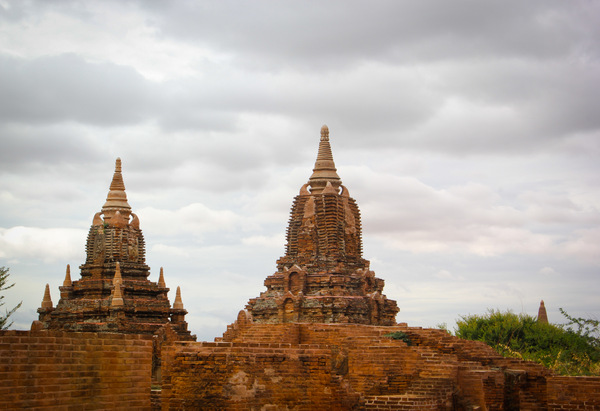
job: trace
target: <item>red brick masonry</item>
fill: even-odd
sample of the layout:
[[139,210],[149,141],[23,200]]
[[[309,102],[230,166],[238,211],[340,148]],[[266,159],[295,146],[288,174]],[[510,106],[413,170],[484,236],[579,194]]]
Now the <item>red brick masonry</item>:
[[66,410],[94,410],[115,409],[150,410],[151,365],[152,361],[152,338],[147,336],[101,333],[82,333],[55,331],[1,331],[0,336],[0,410],[19,410],[23,409],[40,410],[55,409]]
[[[162,409],[295,410],[348,410],[352,409],[401,410],[540,410],[577,409],[600,410],[600,378],[576,377],[557,377],[549,370],[534,363],[501,357],[485,344],[456,338],[438,329],[425,329],[403,325],[387,327],[350,324],[254,324],[237,321],[224,336],[224,341],[212,343],[176,343],[163,350],[163,378]],[[399,331],[407,333],[412,345],[384,335]]]

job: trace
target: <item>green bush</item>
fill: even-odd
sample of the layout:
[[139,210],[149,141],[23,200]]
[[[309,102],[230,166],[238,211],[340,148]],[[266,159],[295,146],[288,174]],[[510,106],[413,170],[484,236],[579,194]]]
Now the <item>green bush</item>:
[[386,334],[383,336],[392,339],[404,341],[408,346],[411,346],[412,344],[411,340],[407,334],[401,331],[396,331],[398,332],[394,332]]
[[[600,375],[600,345],[596,336],[598,328],[596,320],[573,319],[561,310],[570,322],[564,325],[556,325],[537,322],[535,318],[524,314],[515,314],[511,312],[501,312],[497,310],[491,310],[485,315],[473,315],[463,316],[457,322],[456,336],[466,339],[483,341],[505,356],[515,357],[538,362],[562,375]],[[585,324],[577,329],[573,329],[572,325]]]

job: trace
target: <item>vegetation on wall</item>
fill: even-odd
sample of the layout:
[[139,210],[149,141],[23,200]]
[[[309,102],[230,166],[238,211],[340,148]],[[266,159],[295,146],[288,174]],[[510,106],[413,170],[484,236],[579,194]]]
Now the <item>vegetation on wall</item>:
[[397,332],[388,333],[383,336],[392,339],[404,341],[408,346],[412,346],[412,342],[407,334],[401,331],[397,331]]
[[505,356],[538,362],[562,375],[600,375],[600,337],[598,320],[571,317],[561,308],[561,312],[569,322],[559,325],[537,322],[536,318],[525,314],[515,314],[511,312],[501,312],[497,310],[490,310],[484,315],[472,315],[462,316],[457,322],[456,336],[465,339],[483,341]]
[[[3,315],[0,311],[0,330],[4,330],[8,328],[12,325],[12,321],[8,322],[10,316],[21,306],[22,302],[19,303],[19,304],[10,310],[4,309],[5,313]],[[16,284],[7,285],[9,274],[9,269],[5,267],[0,267],[0,292],[4,291],[13,287]],[[3,307],[5,304],[4,299],[4,295],[0,295],[0,307]]]

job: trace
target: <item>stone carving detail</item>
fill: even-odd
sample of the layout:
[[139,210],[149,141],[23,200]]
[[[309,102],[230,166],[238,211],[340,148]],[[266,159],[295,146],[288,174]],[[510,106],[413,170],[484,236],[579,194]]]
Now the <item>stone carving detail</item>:
[[293,202],[286,235],[287,239],[286,254],[277,261],[277,272],[265,279],[266,291],[256,298],[249,301],[246,309],[256,323],[306,322],[325,323],[354,323],[384,325],[394,325],[397,311],[396,301],[388,300],[382,293],[385,281],[375,277],[373,272],[369,270],[369,262],[362,258],[362,236],[360,212],[356,203],[342,184],[335,167],[329,141],[329,129],[323,125],[317,158],[312,175]]

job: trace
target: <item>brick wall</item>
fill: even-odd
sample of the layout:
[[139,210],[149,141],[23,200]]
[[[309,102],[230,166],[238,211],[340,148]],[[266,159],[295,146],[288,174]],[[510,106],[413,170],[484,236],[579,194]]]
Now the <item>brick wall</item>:
[[548,410],[600,410],[600,377],[561,377],[548,378],[547,384],[548,406]]
[[163,347],[162,409],[212,409],[245,410],[255,409],[270,410],[288,409],[312,411],[316,409],[345,410],[356,408],[360,397],[348,391],[341,379],[336,373],[331,350],[309,345],[272,344],[219,342],[206,343],[176,343],[169,347]]
[[104,333],[78,333],[54,331],[1,331],[0,339],[0,409],[7,410],[26,409],[85,409],[89,410],[110,409],[150,409],[150,400],[152,345],[152,337]]
[[[167,342],[162,353],[163,385],[151,401],[152,337],[119,334],[42,331],[0,331],[0,409],[130,409],[196,409],[200,408],[238,410],[257,409],[333,410],[360,409],[394,410],[399,409],[465,409],[476,406],[489,409],[600,410],[600,377],[561,377],[536,364],[497,356],[481,343],[456,339],[440,331],[402,326],[384,327],[345,324],[292,324],[245,325],[229,331],[225,341],[211,343]],[[384,336],[392,331],[402,331],[409,335],[412,345]]]

